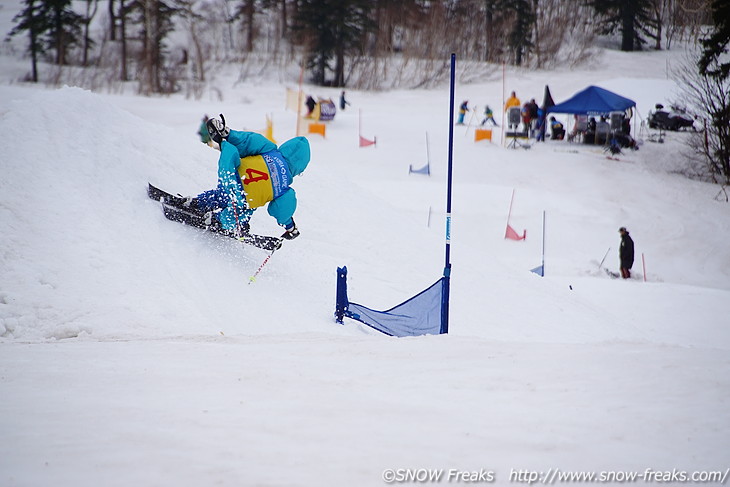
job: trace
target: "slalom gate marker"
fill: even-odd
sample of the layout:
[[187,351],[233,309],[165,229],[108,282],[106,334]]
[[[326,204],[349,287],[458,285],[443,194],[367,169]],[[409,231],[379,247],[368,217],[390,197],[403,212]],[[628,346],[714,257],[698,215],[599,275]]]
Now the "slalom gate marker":
[[361,131],[362,123],[362,109],[359,109],[359,122],[358,126],[359,144],[360,148],[371,146],[376,146],[376,136],[371,140],[366,138],[362,136],[362,129]]
[[426,144],[427,160],[426,165],[419,169],[414,169],[413,164],[409,165],[409,174],[414,173],[418,174],[422,174],[430,176],[430,154],[429,145],[428,132],[426,132]]
[[518,241],[526,239],[526,228],[523,232],[523,234],[521,237],[514,229],[510,224],[511,213],[515,194],[515,190],[513,189],[509,207],[508,213],[506,230],[504,238]]
[[544,278],[545,272],[545,229],[546,213],[547,212],[543,211],[543,227],[542,250],[542,262],[540,266],[530,270],[534,273]]
[[372,140],[367,139],[361,136],[359,138],[359,147],[367,147],[372,145],[376,145],[376,137]]
[[278,145],[273,135],[273,115],[270,117],[268,114],[266,117],[266,127],[263,134],[265,137],[273,143]]
[[325,124],[316,122],[312,122],[314,123],[309,123],[308,128],[308,133],[311,134],[319,134],[323,136],[321,137],[326,137],[325,132],[326,132],[326,128]]
[[347,266],[337,267],[337,279],[335,317],[337,323],[344,324],[344,317],[351,318],[387,335],[400,337],[409,336],[419,336],[429,334],[447,334],[449,327],[449,305],[451,264],[450,260],[452,181],[454,125],[454,104],[456,53],[451,53],[451,61],[449,110],[449,133],[445,250],[445,262],[442,277],[433,284],[415,296],[385,311],[377,311],[349,301],[347,290]]
[[492,130],[490,129],[475,129],[475,136],[474,141],[477,142],[481,140],[487,140],[492,143]]
[[[302,89],[304,73],[305,67],[303,59],[302,61],[298,85],[297,99],[296,104],[296,121],[295,136],[299,136],[304,135],[300,132],[301,128],[302,118],[301,111],[303,107],[303,96],[304,94]],[[287,101],[289,104],[289,97],[287,97]]]
[[412,165],[409,165],[409,174],[413,173],[416,174],[423,174],[429,176],[430,176],[430,167],[428,163],[426,165],[421,168],[417,169],[414,169]]

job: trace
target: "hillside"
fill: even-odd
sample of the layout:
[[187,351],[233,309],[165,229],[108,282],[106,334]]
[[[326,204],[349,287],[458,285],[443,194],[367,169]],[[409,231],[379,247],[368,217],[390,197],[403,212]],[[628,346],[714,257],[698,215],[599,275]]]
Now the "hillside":
[[[295,134],[295,116],[284,109],[286,85],[266,79],[235,83],[235,73],[220,73],[224,101],[95,94],[78,88],[45,89],[16,84],[17,70],[8,67],[0,90],[0,132],[6,134],[0,185],[0,389],[0,483],[4,485],[381,485],[385,468],[494,470],[499,485],[507,484],[512,469],[611,470],[726,470],[730,417],[730,326],[725,308],[730,300],[729,206],[714,199],[718,187],[681,177],[683,134],[669,134],[665,144],[644,143],[639,150],[609,161],[599,148],[551,141],[526,150],[505,149],[499,141],[474,143],[473,126],[455,128],[451,323],[449,336],[391,339],[348,320],[343,327],[333,322],[336,266],[348,265],[351,300],[382,310],[413,296],[442,276],[449,88],[375,93],[347,91],[352,105],[327,126],[327,137],[311,136],[313,162],[293,184],[300,202],[295,217],[303,235],[275,254],[253,286],[247,283],[267,254],[169,222],[144,192],[148,181],[174,192],[193,194],[215,186],[217,153],[196,140],[201,115],[224,113],[231,127],[262,130],[267,114],[274,119],[274,135],[280,143]],[[548,72],[508,71],[504,89],[541,100],[545,84],[558,102],[592,83],[634,99],[643,118],[654,104],[676,97],[664,70],[681,52],[604,53],[591,69]],[[605,266],[617,269],[618,226],[628,227],[646,261],[646,283],[639,259],[632,280],[612,280],[597,265],[609,248]],[[457,86],[457,101],[501,106],[502,79]],[[529,235],[523,243],[503,239],[511,191],[516,195],[510,224]],[[251,220],[254,231],[269,234],[281,232],[264,210]],[[528,270],[540,264],[543,210],[546,214],[546,276],[542,279]],[[426,160],[425,133],[430,141],[431,177],[408,174],[408,165],[421,166]],[[363,136],[377,136],[377,147],[357,148],[360,112]],[[339,91],[307,86],[306,93],[336,97]]]

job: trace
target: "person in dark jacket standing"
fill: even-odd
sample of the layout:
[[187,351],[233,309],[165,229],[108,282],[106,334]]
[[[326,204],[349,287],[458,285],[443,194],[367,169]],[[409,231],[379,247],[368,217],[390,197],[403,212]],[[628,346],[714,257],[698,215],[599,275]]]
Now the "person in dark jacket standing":
[[307,108],[308,112],[306,116],[307,117],[312,117],[313,112],[317,104],[317,103],[311,95],[307,96],[305,104]]
[[351,105],[350,104],[346,99],[345,96],[345,92],[344,89],[341,93],[340,98],[340,109],[344,111],[347,105]]
[[627,230],[624,226],[619,229],[621,237],[621,241],[619,249],[621,277],[625,279],[631,277],[631,273],[630,271],[633,265],[634,259],[634,243]]

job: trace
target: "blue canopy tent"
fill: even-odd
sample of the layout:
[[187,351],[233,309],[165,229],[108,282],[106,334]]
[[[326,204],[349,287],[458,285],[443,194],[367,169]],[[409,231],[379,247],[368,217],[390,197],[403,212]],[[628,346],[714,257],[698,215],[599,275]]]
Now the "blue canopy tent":
[[607,116],[612,112],[622,112],[637,105],[634,101],[597,86],[589,86],[589,87],[577,93],[569,99],[563,102],[548,108],[546,112],[553,113],[561,113],[598,116],[602,115]]

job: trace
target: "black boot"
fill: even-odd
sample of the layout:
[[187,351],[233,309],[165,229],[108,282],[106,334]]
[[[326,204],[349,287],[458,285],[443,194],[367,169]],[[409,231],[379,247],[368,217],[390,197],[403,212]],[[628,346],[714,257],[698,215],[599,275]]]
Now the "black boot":
[[292,240],[298,237],[300,234],[293,219],[290,225],[285,226],[286,231],[282,234],[281,238],[283,238],[287,240]]

